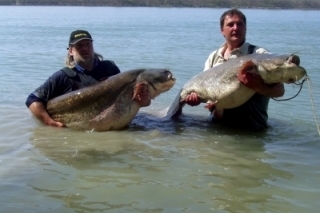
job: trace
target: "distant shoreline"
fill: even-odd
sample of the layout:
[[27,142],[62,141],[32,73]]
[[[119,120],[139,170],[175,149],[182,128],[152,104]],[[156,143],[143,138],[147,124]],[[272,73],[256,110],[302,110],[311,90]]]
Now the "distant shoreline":
[[229,8],[252,9],[273,9],[286,10],[290,9],[305,10],[320,10],[320,0],[281,0],[277,1],[263,0],[258,1],[228,0],[217,0],[213,1],[203,0],[148,0],[108,0],[106,3],[106,0],[89,0],[91,1],[79,0],[0,0],[0,6],[72,6],[95,7],[147,7],[170,8]]
[[[59,4],[55,5],[41,4],[17,4],[19,5],[13,4],[10,5],[6,4],[1,4],[0,2],[0,6],[51,6],[56,7],[54,6],[67,7],[130,7],[135,8],[139,7],[150,8],[195,8],[222,9],[226,9],[230,7],[218,7],[192,6],[131,6],[121,5],[123,6],[117,5],[69,5]],[[270,7],[236,7],[234,8],[243,9],[256,9],[275,10],[320,10],[320,6],[319,8],[290,8]]]

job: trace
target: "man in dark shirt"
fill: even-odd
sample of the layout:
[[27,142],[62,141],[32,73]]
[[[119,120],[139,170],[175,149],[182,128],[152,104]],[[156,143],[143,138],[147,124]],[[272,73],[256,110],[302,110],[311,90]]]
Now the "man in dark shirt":
[[[35,117],[45,124],[51,126],[62,127],[63,124],[52,119],[46,109],[46,105],[49,100],[56,97],[78,89],[86,87],[97,83],[121,72],[120,71],[116,64],[112,61],[108,60],[103,60],[102,56],[94,52],[92,36],[86,30],[76,30],[71,33],[69,43],[68,51],[65,63],[66,67],[56,72],[52,75],[39,87],[27,97],[26,105]],[[142,106],[146,106],[150,104],[150,98],[146,90],[146,94],[140,94],[141,101],[138,103]]]

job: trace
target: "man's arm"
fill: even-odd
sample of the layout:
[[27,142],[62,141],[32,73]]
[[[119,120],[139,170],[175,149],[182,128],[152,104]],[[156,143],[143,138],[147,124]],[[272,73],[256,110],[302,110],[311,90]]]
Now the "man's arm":
[[258,93],[268,97],[272,97],[276,98],[277,97],[281,97],[283,96],[285,92],[284,85],[283,83],[278,83],[280,84],[271,84],[273,85],[263,84],[261,85],[260,90],[256,91]]
[[45,105],[47,101],[62,94],[64,94],[69,91],[71,91],[71,84],[68,80],[67,76],[61,71],[58,71],[51,76],[39,87],[32,93],[28,96],[26,101],[26,105],[34,116],[38,119],[43,123],[47,125],[59,127],[63,126],[63,124],[59,122],[53,120],[46,109]]
[[35,117],[45,124],[51,126],[59,127],[63,127],[64,126],[62,123],[55,121],[51,118],[44,105],[42,102],[33,102],[29,107],[29,109]]
[[285,91],[283,83],[269,84],[264,83],[263,79],[258,75],[253,73],[245,72],[239,72],[237,76],[239,81],[247,87],[252,89],[256,92],[262,95],[269,97],[280,97],[284,95]]

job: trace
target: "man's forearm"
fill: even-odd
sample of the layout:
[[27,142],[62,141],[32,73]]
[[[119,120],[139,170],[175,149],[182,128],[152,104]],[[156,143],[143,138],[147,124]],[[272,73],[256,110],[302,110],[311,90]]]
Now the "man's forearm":
[[63,127],[64,125],[60,122],[58,122],[52,119],[45,107],[45,105],[41,102],[33,102],[29,107],[30,110],[35,117],[45,124],[51,126],[59,127]]
[[279,83],[281,84],[270,85],[264,84],[263,83],[259,91],[257,91],[258,93],[268,97],[281,97],[283,96],[285,91],[283,83]]
[[41,102],[33,102],[29,107],[30,110],[35,117],[45,124],[49,125],[49,124],[52,119],[48,113],[43,103]]

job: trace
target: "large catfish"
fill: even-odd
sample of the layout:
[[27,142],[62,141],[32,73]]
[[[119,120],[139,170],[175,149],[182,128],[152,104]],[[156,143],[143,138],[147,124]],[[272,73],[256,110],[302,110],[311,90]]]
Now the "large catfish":
[[47,110],[53,119],[62,123],[67,127],[81,130],[100,131],[117,130],[123,128],[129,124],[136,115],[141,106],[138,102],[140,92],[145,89],[152,99],[164,92],[168,91],[174,85],[175,81],[171,72],[165,69],[135,69],[115,75],[103,81],[89,87],[83,88],[63,95],[50,100],[47,104]]
[[218,117],[222,117],[224,109],[228,109],[237,107],[243,104],[251,98],[256,91],[244,85],[239,79],[240,78],[247,73],[254,75],[259,76],[263,83],[267,84],[286,83],[293,83],[301,79],[307,74],[303,67],[299,66],[300,60],[297,55],[256,54],[251,54],[244,56],[226,61],[228,62],[217,65],[212,68],[198,74],[189,80],[183,87],[173,102],[168,109],[165,118],[177,118],[182,112],[182,107],[186,104],[185,99],[189,94],[196,94],[200,102],[207,103],[207,108],[214,109],[214,115]]

